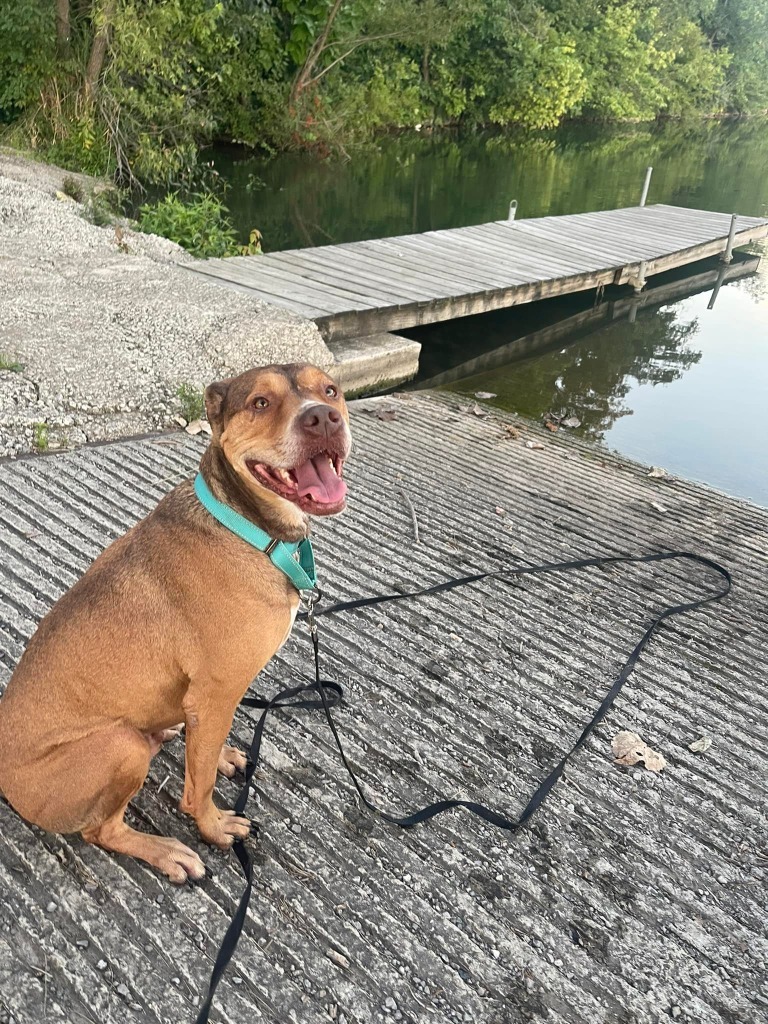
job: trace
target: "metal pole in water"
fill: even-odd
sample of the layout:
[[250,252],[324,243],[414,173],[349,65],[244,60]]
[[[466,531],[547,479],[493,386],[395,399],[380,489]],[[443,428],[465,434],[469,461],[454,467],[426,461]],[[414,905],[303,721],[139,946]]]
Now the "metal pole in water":
[[721,257],[722,261],[726,264],[730,263],[732,259],[732,253],[736,230],[737,214],[732,214],[731,221],[727,241],[726,248]]
[[635,294],[639,294],[644,289],[646,284],[647,262],[645,261],[641,261],[638,266],[637,273],[628,283],[632,284]]
[[516,214],[518,205],[518,201],[515,199],[510,202],[509,206],[508,217],[508,221],[514,221]]
[[707,309],[711,310],[714,308],[719,292],[724,280],[726,272],[726,267],[725,263],[720,267],[715,285],[710,299],[708,303]]
[[647,166],[646,173],[641,196],[639,206],[643,208],[646,204],[653,168],[652,166]]

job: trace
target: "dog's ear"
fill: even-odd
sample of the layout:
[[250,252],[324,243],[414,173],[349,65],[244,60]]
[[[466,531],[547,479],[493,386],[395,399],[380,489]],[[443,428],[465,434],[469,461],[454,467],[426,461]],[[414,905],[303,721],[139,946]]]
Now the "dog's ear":
[[222,425],[224,403],[231,383],[231,378],[229,379],[212,383],[206,388],[204,397],[207,416],[208,420],[212,427],[216,427],[220,429]]

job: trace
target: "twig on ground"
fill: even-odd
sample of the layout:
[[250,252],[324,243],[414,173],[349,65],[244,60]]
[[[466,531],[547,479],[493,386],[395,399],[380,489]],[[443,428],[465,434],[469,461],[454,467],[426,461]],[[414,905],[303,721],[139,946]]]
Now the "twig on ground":
[[420,543],[419,528],[415,509],[408,495],[402,488],[398,488],[398,493],[400,494],[411,514],[412,520],[414,539],[414,543]]

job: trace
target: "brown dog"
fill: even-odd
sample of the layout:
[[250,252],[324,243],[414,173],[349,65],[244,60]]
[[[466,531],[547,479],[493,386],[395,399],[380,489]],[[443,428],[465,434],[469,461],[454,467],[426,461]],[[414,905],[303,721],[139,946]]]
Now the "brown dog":
[[[151,757],[186,724],[186,768],[182,810],[194,816],[203,840],[225,849],[249,832],[249,820],[216,808],[212,799],[217,769],[228,775],[245,765],[244,754],[224,745],[237,705],[253,679],[288,638],[298,606],[298,591],[267,557],[219,523],[198,500],[188,480],[168,494],[148,517],[107,548],[39,624],[0,702],[0,792],[23,818],[53,832],[80,832],[88,842],[148,861],[176,883],[205,876],[202,859],[179,841],[136,832],[123,821],[127,805],[145,782]],[[201,461],[201,472],[214,496],[279,540],[296,541],[307,535],[308,514],[329,515],[343,510],[347,488],[340,476],[351,445],[345,401],[333,380],[314,366],[292,365],[262,368],[207,387],[205,398],[213,438]]]

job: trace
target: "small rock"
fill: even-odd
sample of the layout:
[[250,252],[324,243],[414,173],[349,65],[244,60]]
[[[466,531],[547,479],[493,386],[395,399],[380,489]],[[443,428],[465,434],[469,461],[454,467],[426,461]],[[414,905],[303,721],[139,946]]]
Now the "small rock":
[[670,1015],[675,1019],[682,1015],[682,1011],[680,1007],[675,1005],[670,1008]]
[[101,958],[96,965],[97,970],[102,971],[106,970],[107,966],[107,961]]
[[128,987],[124,984],[118,984],[116,991],[122,998],[126,998],[130,993]]
[[296,834],[301,834],[302,828],[300,824],[298,823],[293,823],[291,826],[291,831],[295,833]]
[[76,941],[76,946],[82,949],[87,949],[89,946],[89,940],[81,939]]
[[385,1008],[391,1011],[397,1009],[397,1004],[395,1000],[391,997],[387,997],[384,1003]]
[[238,986],[242,985],[242,978],[238,976],[236,976],[232,978],[232,980],[233,984]]
[[46,913],[52,913],[56,911],[58,906],[56,902],[52,901],[47,904],[46,909]]

